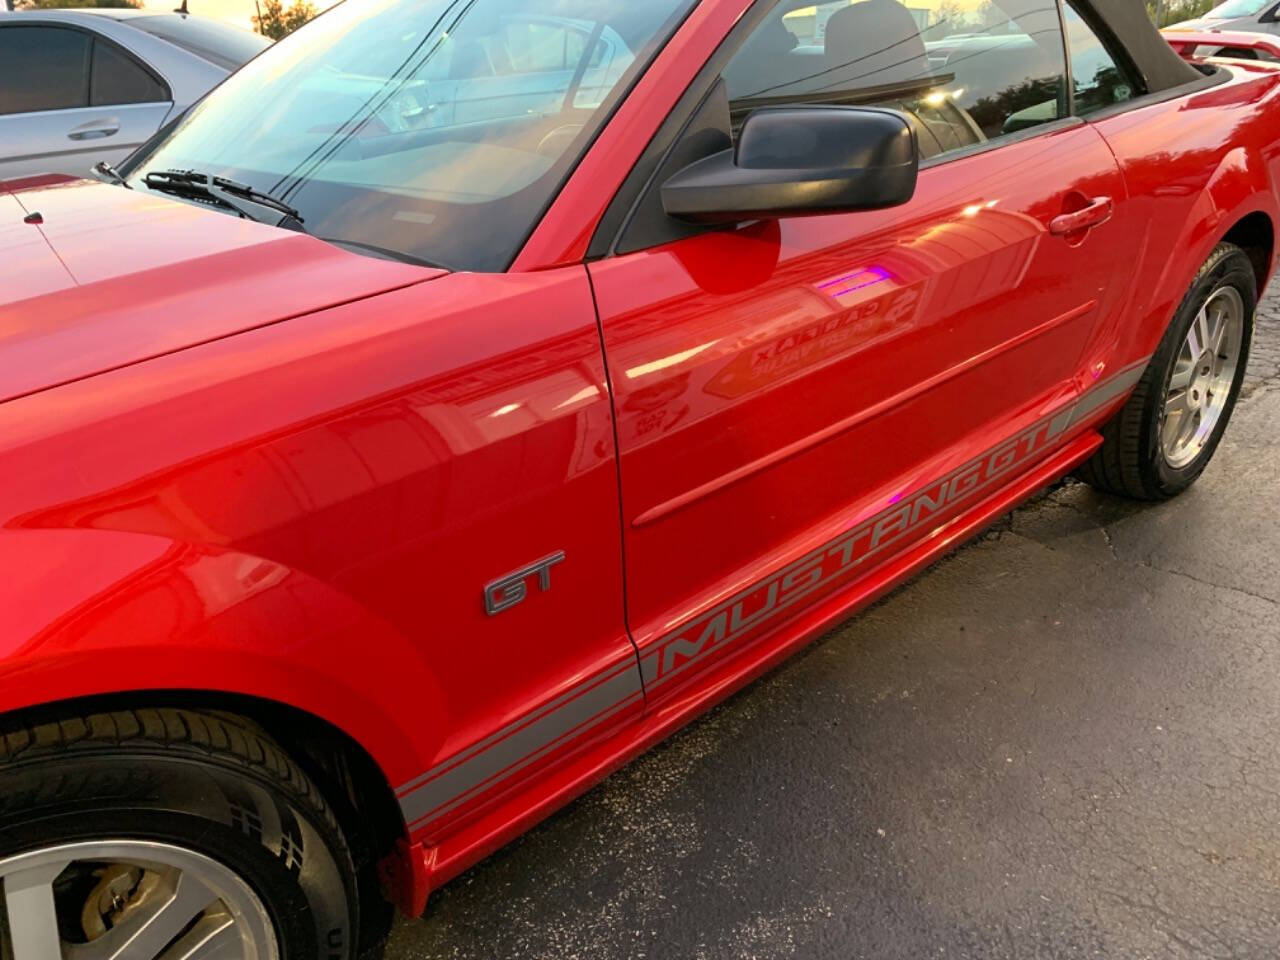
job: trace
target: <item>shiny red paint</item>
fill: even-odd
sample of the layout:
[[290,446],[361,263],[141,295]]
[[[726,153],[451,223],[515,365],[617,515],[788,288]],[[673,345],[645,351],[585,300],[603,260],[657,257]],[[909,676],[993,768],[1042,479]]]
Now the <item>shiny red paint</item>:
[[[635,655],[623,628],[613,440],[596,327],[584,269],[498,276],[420,274],[425,282],[232,336],[0,405],[0,441],[7,469],[0,551],[16,601],[0,604],[0,661],[28,683],[0,682],[0,710],[26,705],[34,683],[70,698],[110,690],[204,687],[278,700],[323,717],[369,746],[392,784],[404,782],[575,679]],[[499,619],[484,616],[481,585],[545,552],[550,543],[583,560],[556,570],[557,589]],[[471,638],[484,637],[483,657],[498,669],[480,670]],[[560,636],[552,645],[529,643],[529,636]],[[337,254],[376,271],[381,262]]]
[[15,196],[0,194],[0,248],[5,274],[4,295],[11,302],[20,302],[65,288],[69,280],[67,272],[37,226],[26,222],[30,214]]
[[[0,196],[0,455],[0,712],[109,694],[183,698],[183,690],[258,698],[309,713],[344,731],[371,756],[404,811],[403,841],[385,869],[400,904],[420,911],[426,893],[1089,456],[1208,250],[1226,235],[1270,236],[1280,213],[1280,72],[1235,65],[1227,83],[1050,130],[922,170],[915,199],[898,209],[753,224],[585,264],[590,231],[677,98],[747,5],[745,0],[705,0],[611,122],[506,275],[453,274],[358,256],[312,239],[100,184],[43,185]],[[518,607],[487,616],[484,585],[558,550],[566,556]],[[859,559],[809,582],[805,558],[865,529]],[[1053,235],[1049,224],[1108,196],[1113,214],[1087,231]],[[713,622],[733,610],[734,632],[699,648],[687,625]],[[937,504],[902,521],[896,510],[937,489]],[[798,570],[770,601],[770,578]]]
[[1280,218],[1275,185],[1280,182],[1280,111],[1276,104],[1276,68],[1235,61],[1232,81],[1176,100],[1145,106],[1101,119],[1094,124],[1115,155],[1125,179],[1133,218],[1144,227],[1125,254],[1124,306],[1091,337],[1078,376],[1083,380],[1101,375],[1116,358],[1150,354],[1186,290],[1190,279],[1217,243],[1232,230],[1250,229],[1270,244],[1271,260],[1257,264],[1260,291],[1275,268],[1274,230]]
[[40,187],[71,182],[79,178],[63,174],[39,174],[30,176],[5,180],[0,178],[0,192],[10,192],[14,193]]
[[[0,304],[0,347],[5,353],[7,372],[0,384],[0,402],[125,365],[444,275],[395,262],[354,256],[320,240],[161,197],[79,181],[24,192],[11,200],[42,216],[41,225],[9,222],[0,228],[14,234],[16,252],[27,269],[14,272],[19,294]],[[208,310],[210,303],[236,303],[236,310]],[[138,283],[145,283],[146,297],[137,297]],[[38,310],[27,300],[41,294]]]
[[[1119,307],[1115,251],[1138,231],[1124,210],[1077,245],[1045,234],[1049,221],[1093,196],[1123,197],[1124,185],[1112,155],[1097,132],[1083,124],[922,171],[914,200],[892,210],[767,222],[603,261],[590,266],[613,383],[620,453],[630,626],[641,652],[670,628],[799,556],[985,450],[1001,432],[1015,433],[1072,395],[1071,377],[1088,336]],[[1043,165],[1051,156],[1058,172],[1054,189],[1017,173]],[[671,556],[697,557],[701,562],[673,571]]]

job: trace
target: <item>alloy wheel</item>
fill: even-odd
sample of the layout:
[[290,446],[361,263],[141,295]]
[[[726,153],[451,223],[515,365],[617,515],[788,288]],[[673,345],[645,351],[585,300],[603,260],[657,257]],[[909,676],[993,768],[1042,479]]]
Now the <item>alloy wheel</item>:
[[1178,470],[1192,463],[1205,447],[1222,417],[1238,369],[1244,330],[1245,310],[1241,295],[1234,286],[1223,285],[1212,292],[1194,318],[1184,340],[1167,384],[1160,424],[1160,438],[1163,455],[1170,466]]
[[0,860],[4,910],[0,918],[0,956],[5,960],[278,960],[279,952],[274,927],[258,895],[231,869],[195,851],[157,842],[133,840],[112,840],[51,846]]

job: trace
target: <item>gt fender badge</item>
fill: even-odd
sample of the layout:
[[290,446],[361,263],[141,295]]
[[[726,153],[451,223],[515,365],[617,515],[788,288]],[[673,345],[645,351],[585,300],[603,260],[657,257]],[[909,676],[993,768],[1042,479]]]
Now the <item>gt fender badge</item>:
[[502,577],[486,585],[484,589],[485,610],[489,616],[493,616],[523,602],[528,597],[528,582],[536,576],[541,593],[549,591],[551,586],[551,568],[565,560],[566,554],[561,550],[536,562]]

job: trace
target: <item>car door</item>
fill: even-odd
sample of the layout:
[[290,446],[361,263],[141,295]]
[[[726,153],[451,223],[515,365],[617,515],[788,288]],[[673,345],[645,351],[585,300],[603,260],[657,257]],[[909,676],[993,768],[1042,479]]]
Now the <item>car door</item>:
[[157,129],[173,105],[165,82],[121,47],[88,31],[62,25],[23,22],[0,25],[0,62],[6,65],[0,76],[0,180],[50,172],[81,176],[97,161],[119,162]]
[[[1037,0],[953,3],[963,17],[912,9],[891,0],[797,8],[795,4],[758,4],[691,89],[668,127],[686,132],[655,140],[656,169],[607,257],[590,265],[617,415],[630,627],[640,650],[650,707],[745,640],[762,636],[972,505],[1051,448],[1045,420],[1074,394],[1079,357],[1089,334],[1116,304],[1117,250],[1130,234],[1123,183],[1112,155],[1094,130],[1071,115],[1059,11]],[[878,104],[906,112],[917,131],[924,160],[914,199],[894,209],[756,222],[709,230],[680,224],[662,214],[658,185],[677,168],[723,146],[753,108],[796,103]],[[1003,33],[931,56],[929,47],[970,24],[967,16],[1004,18]]]

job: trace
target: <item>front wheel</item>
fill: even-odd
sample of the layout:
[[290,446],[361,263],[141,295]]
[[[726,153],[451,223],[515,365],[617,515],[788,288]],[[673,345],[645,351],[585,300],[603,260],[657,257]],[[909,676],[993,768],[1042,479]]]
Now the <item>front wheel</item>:
[[257,729],[220,715],[179,709],[112,712],[0,732],[0,956],[5,960],[351,960],[357,917],[353,868],[343,838],[313,783]]
[[1250,350],[1257,296],[1255,276],[1248,256],[1234,244],[1222,243],[1215,248],[1200,270],[1142,377],[1125,406],[1103,430],[1104,442],[1095,455],[1076,472],[1080,479],[1105,492],[1142,500],[1163,500],[1177,495],[1193,484],[1211,460],[1228,423],[1242,385]]

